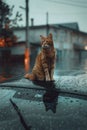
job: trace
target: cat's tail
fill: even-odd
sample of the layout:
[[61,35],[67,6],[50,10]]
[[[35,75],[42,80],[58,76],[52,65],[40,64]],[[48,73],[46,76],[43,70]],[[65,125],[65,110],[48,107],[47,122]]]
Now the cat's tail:
[[25,74],[24,78],[34,81],[35,79],[35,75],[33,74],[28,74],[30,73],[26,74]]

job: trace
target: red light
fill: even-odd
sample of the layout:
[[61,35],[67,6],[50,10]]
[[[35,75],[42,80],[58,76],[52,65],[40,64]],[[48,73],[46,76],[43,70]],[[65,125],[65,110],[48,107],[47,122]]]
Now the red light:
[[25,67],[25,71],[27,74],[30,68],[30,52],[28,48],[26,48],[25,51],[25,57],[24,61]]

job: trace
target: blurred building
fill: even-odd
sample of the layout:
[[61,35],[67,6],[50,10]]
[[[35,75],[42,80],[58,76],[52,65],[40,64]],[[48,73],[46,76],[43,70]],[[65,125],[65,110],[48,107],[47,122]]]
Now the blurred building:
[[[87,33],[80,31],[79,28],[78,23],[72,23],[58,24],[54,24],[44,25],[34,26],[33,20],[32,23],[30,27],[29,28],[29,42],[32,47],[36,48],[36,46],[40,47],[40,35],[46,36],[50,33],[54,34],[53,35],[53,38],[55,47],[58,51],[58,53],[60,53],[68,50],[68,51],[72,52],[70,51],[77,50],[86,50],[87,48]],[[21,43],[25,43],[25,27],[16,27],[18,28],[14,28],[14,34],[17,35],[19,44]]]
[[[79,28],[78,23],[73,23],[57,24],[51,24],[34,26],[34,23],[32,19],[31,26],[29,28],[29,43],[31,47],[32,51],[32,53],[34,53],[38,51],[38,49],[40,46],[41,41],[40,40],[40,35],[46,36],[50,33],[54,34],[53,35],[53,38],[55,47],[57,50],[57,54],[61,56],[61,55],[64,56],[66,54],[70,55],[69,54],[69,52],[72,58],[75,53],[72,52],[76,50],[76,51],[87,50],[87,33],[80,31]],[[25,50],[25,46],[26,38],[25,36],[26,32],[25,34],[26,28],[24,27],[15,27],[17,28],[13,28],[13,33],[18,37],[18,41],[17,42],[20,47],[20,48],[16,46],[12,47],[11,48],[12,52],[11,53],[16,55],[17,54],[21,55],[22,54],[23,54]],[[16,43],[15,45],[17,45]]]
[[[32,44],[36,45],[40,45],[40,35],[46,36],[48,32],[49,35],[50,31],[53,35],[53,38],[55,46],[58,50],[71,49],[75,48],[76,49],[83,49],[82,47],[87,44],[87,33],[83,32],[80,31],[77,23],[68,23],[64,24],[54,24],[46,25],[32,26],[34,25],[30,26],[29,31],[30,29],[29,34],[29,43]],[[23,42],[27,41],[25,39],[25,27],[16,27],[18,28],[14,28],[14,34],[17,35],[18,39],[18,42]]]

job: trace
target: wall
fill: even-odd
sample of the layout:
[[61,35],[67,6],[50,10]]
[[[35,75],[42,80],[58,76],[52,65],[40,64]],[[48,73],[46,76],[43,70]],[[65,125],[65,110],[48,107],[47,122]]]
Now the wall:
[[19,30],[18,28],[18,30],[14,30],[14,33],[17,37],[19,42],[20,41],[25,41],[25,29],[20,30],[22,29]]
[[[74,31],[73,31],[69,29],[61,27],[57,28],[52,26],[49,26],[49,33],[52,33],[53,35],[53,39],[55,48],[57,48],[57,49],[62,51],[63,50],[73,50],[74,43],[81,44],[86,43],[87,45],[87,36],[84,36],[84,33],[81,33],[77,31],[78,32]],[[32,43],[36,44],[40,44],[40,35],[46,36],[47,34],[47,30],[46,26],[39,26],[37,27],[33,26],[35,27],[30,27],[29,38],[29,42]],[[18,41],[25,41],[25,29],[20,29],[18,30],[14,30],[14,34],[18,36]]]
[[33,28],[35,29],[31,28],[29,35],[30,33],[30,41],[31,43],[35,43],[38,44],[36,43],[40,44],[41,39],[40,41],[40,35],[46,36],[46,28],[42,28],[44,27],[40,28]]
[[[46,36],[46,28],[31,28],[29,34],[29,42],[31,43],[35,43],[38,44],[36,43],[40,44],[40,35]],[[14,34],[18,37],[18,42],[21,41],[26,41],[25,33],[25,29],[17,29],[19,30],[14,30]]]

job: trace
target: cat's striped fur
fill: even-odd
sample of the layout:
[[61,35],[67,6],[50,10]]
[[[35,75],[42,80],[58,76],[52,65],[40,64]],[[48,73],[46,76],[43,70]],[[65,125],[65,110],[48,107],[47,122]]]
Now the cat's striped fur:
[[32,72],[31,74],[27,74],[26,73],[25,78],[27,78],[31,80],[39,80],[52,81],[53,79],[54,68],[55,62],[55,51],[53,41],[52,34],[50,34],[46,37],[41,36],[43,35],[39,36],[41,37],[41,50],[39,54],[37,55],[34,67],[33,67]]

